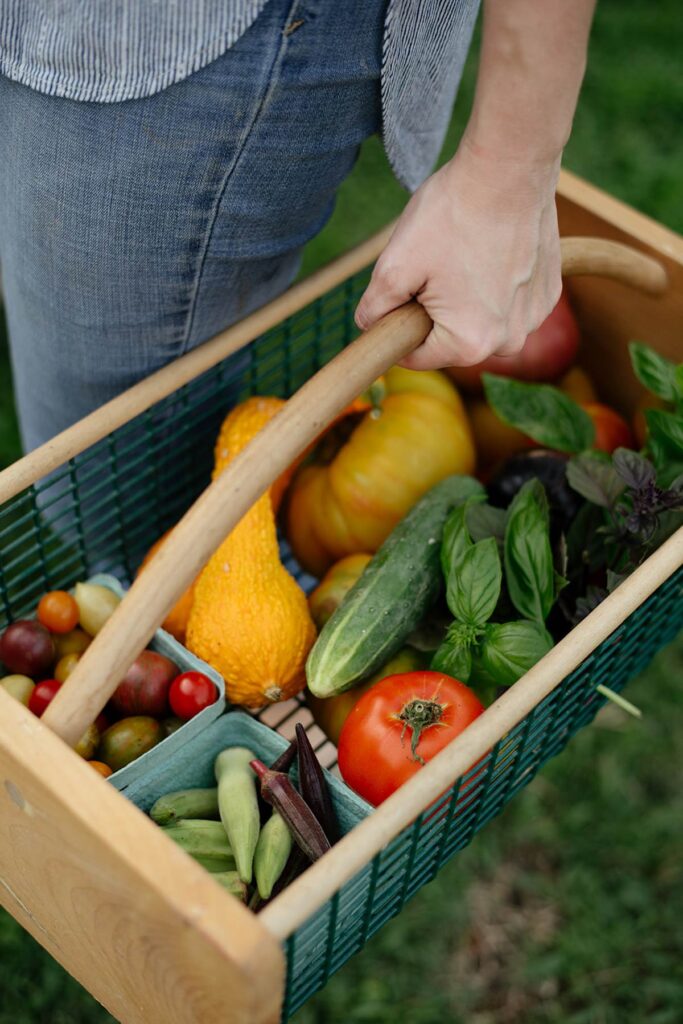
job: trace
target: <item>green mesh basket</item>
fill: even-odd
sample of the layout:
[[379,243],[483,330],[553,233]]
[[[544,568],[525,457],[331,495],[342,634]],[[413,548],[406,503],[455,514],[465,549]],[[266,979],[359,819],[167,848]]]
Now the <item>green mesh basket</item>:
[[[33,612],[37,599],[46,589],[63,588],[96,572],[108,572],[129,583],[149,546],[177,520],[209,482],[214,438],[227,409],[250,394],[290,395],[354,336],[353,311],[367,281],[366,272],[357,274],[237,353],[65,464],[44,481],[24,491],[0,508],[0,630],[11,620]],[[602,683],[619,692],[683,626],[683,575],[679,569],[486,755],[484,759],[395,839],[286,940],[287,980],[283,1016],[286,1020],[441,868],[536,774],[542,765],[564,748],[574,733],[592,720],[604,701],[595,689]],[[299,699],[269,708],[260,719],[289,739],[298,720],[311,724],[310,714]],[[326,765],[333,765],[335,751],[312,726],[312,735]],[[283,546],[286,564],[307,589],[311,585]]]

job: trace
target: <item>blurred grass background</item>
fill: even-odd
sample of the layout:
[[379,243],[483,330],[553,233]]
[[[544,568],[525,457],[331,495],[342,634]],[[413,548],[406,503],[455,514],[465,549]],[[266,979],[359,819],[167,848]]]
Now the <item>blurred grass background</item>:
[[[295,1017],[296,1024],[443,1024],[679,1024],[683,1019],[683,856],[683,717],[680,698],[683,673],[683,641],[679,638],[629,687],[629,697],[645,711],[638,724],[611,706],[462,853]],[[679,0],[644,5],[636,0],[601,0],[596,15],[586,79],[564,165],[676,230],[683,231],[683,135],[680,130],[683,107],[683,22]],[[105,1024],[113,1019],[8,916],[0,912],[0,1024]],[[325,231],[307,248],[304,273],[371,233],[399,212],[407,197],[392,178],[377,139],[365,145],[353,175],[341,189],[336,211]],[[20,455],[5,338],[0,334],[0,467]],[[443,155],[452,154],[467,117],[474,86],[477,53],[473,49]]]

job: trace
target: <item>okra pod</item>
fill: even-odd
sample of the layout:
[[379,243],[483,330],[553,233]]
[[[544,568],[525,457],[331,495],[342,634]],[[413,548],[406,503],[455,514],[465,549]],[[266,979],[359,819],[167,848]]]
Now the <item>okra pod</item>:
[[271,770],[275,771],[279,771],[287,774],[297,754],[297,740],[293,739],[283,753],[278,756],[271,766]]
[[217,792],[217,787],[181,790],[165,794],[158,799],[149,811],[150,816],[158,825],[166,825],[184,819],[208,819],[219,820]]
[[272,814],[262,827],[259,837],[254,857],[254,871],[257,888],[261,899],[268,899],[272,893],[273,887],[280,877],[287,863],[292,847],[292,837],[288,826],[278,811],[273,809]]
[[260,829],[260,818],[255,780],[249,766],[255,753],[243,747],[232,747],[221,752],[215,760],[214,769],[218,785],[218,801],[220,816],[235,859],[240,879],[247,884],[251,882],[254,856]]
[[324,773],[304,728],[301,723],[297,723],[296,728],[300,792],[302,796],[320,823],[330,843],[334,843],[339,835],[339,827]]
[[308,856],[311,861],[315,861],[330,849],[330,843],[326,836],[322,827],[312,811],[297,791],[288,776],[280,772],[274,772],[258,759],[253,759],[250,763],[253,770],[260,779],[262,798],[278,811],[288,826],[294,840]]
[[235,870],[235,862],[225,830],[221,822],[189,819],[166,826],[162,826],[161,830],[195,860],[209,871]]
[[247,897],[247,885],[241,880],[237,871],[231,870],[226,871],[212,872],[212,878],[225,889],[237,898],[242,902],[246,903]]

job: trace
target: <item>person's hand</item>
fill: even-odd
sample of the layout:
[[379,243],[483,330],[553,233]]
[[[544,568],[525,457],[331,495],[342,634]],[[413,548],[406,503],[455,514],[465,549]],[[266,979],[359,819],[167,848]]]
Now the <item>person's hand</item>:
[[365,331],[388,312],[414,297],[424,306],[435,325],[423,344],[402,363],[413,370],[477,364],[492,354],[511,355],[520,351],[528,335],[544,321],[559,300],[561,289],[561,266],[555,195],[560,159],[538,164],[501,161],[479,152],[464,139],[455,157],[422,185],[407,205],[361,299],[356,312],[356,324]]

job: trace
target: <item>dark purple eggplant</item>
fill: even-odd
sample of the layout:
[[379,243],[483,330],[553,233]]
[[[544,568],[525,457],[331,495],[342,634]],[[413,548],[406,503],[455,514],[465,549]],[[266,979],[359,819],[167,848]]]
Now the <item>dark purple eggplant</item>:
[[561,532],[565,532],[576,516],[582,504],[582,500],[578,494],[570,488],[566,478],[567,458],[564,454],[543,449],[536,449],[518,454],[506,460],[490,480],[488,487],[489,500],[492,505],[507,509],[511,501],[520,489],[529,479],[536,478],[544,485],[548,499],[551,519],[551,532],[555,537]]

